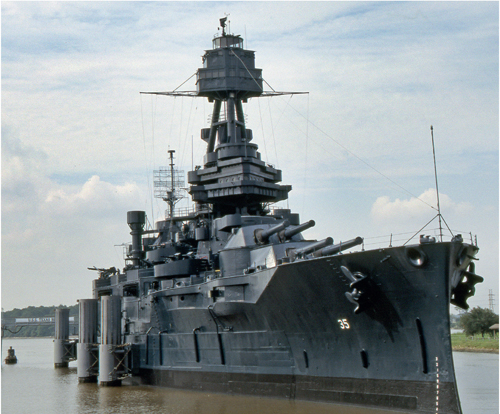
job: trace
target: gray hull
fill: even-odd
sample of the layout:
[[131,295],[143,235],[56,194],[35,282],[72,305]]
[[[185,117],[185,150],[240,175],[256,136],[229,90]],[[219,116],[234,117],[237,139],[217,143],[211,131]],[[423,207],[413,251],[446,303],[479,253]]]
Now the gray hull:
[[[168,289],[156,293],[151,310],[151,318],[157,317],[161,326],[147,335],[125,335],[125,341],[135,343],[140,356],[134,361],[134,370],[148,383],[175,387],[237,393],[244,393],[408,409],[420,412],[435,412],[437,403],[441,413],[460,413],[460,407],[455,382],[449,328],[448,310],[451,291],[450,281],[456,268],[451,257],[458,257],[462,243],[441,243],[420,246],[427,258],[426,266],[418,270],[408,260],[407,249],[403,247],[347,254],[282,265],[251,274],[218,279],[196,285]],[[349,281],[341,271],[341,265],[370,276],[370,287],[365,310],[357,314],[344,293],[351,290]],[[127,302],[125,309],[138,307],[138,303]]]

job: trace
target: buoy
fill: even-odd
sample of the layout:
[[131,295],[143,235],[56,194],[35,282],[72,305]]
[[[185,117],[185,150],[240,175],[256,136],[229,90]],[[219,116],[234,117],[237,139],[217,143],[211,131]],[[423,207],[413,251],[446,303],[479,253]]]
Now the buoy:
[[17,362],[17,358],[15,354],[15,350],[11,346],[8,350],[8,354],[4,361],[5,361],[6,364],[16,364]]

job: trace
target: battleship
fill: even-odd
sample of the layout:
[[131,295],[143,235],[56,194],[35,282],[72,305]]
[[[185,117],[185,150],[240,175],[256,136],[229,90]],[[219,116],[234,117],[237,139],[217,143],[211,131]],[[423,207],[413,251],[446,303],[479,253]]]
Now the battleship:
[[214,105],[209,128],[201,128],[201,139],[207,143],[203,163],[186,174],[193,206],[188,212],[175,209],[183,179],[174,162],[174,150],[169,150],[170,165],[156,171],[155,190],[168,206],[165,218],[148,229],[145,211],[127,211],[127,223],[132,233],[124,269],[94,267],[98,276],[93,282],[93,299],[80,299],[80,321],[78,351],[78,379],[83,382],[97,381],[101,385],[118,385],[126,377],[138,378],[141,383],[175,388],[357,405],[417,413],[461,413],[452,357],[449,310],[451,305],[468,309],[467,299],[474,294],[474,285],[484,279],[475,274],[474,263],[478,249],[476,241],[466,242],[460,234],[452,234],[445,240],[419,233],[415,241],[402,245],[366,250],[363,238],[353,234],[352,239],[334,245],[332,237],[316,240],[306,239],[307,230],[316,224],[313,220],[303,221],[288,208],[271,207],[287,199],[292,186],[281,184],[283,172],[262,160],[251,129],[247,128],[243,106],[251,99],[288,93],[264,90],[262,70],[255,67],[255,52],[244,48],[243,37],[229,33],[224,17],[209,49],[202,55],[203,67],[196,71],[196,91],[154,92],[160,95],[202,97]]

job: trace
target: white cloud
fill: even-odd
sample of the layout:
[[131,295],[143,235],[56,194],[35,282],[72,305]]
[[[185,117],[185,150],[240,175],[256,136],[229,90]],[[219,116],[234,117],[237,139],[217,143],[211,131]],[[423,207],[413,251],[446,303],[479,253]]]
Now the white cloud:
[[[96,174],[83,183],[64,184],[47,177],[49,159],[45,153],[26,144],[8,128],[3,128],[2,140],[2,292],[9,292],[9,296],[3,296],[3,303],[7,309],[16,306],[61,304],[74,304],[78,297],[90,297],[90,280],[93,275],[85,268],[92,265],[105,266],[122,266],[121,253],[114,245],[129,241],[130,237],[125,215],[127,210],[138,210],[145,207],[144,197],[138,185],[134,183],[115,184],[102,180]],[[21,275],[24,283],[18,283]]]
[[93,175],[79,190],[72,192],[68,192],[62,188],[55,188],[49,191],[45,199],[43,209],[52,214],[77,215],[80,217],[83,215],[107,215],[111,212],[115,212],[131,206],[141,199],[141,192],[138,186],[133,183],[127,183],[123,185],[114,185],[100,180],[99,176]]
[[[394,226],[395,224],[406,223],[417,220],[423,220],[437,214],[437,204],[436,191],[433,189],[429,189],[417,197],[412,197],[408,199],[396,199],[392,202],[388,196],[378,197],[372,206],[370,213],[373,221],[380,225],[386,224]],[[468,202],[454,202],[448,195],[440,193],[440,204],[441,212],[444,217],[448,215],[455,217],[464,216],[472,212],[473,206]],[[431,210],[430,206],[432,206],[435,210]]]
[[[414,198],[403,198],[391,182],[388,192],[373,171],[332,140],[336,141],[389,178],[435,206],[434,191],[422,191],[433,183],[429,125],[434,124],[439,171],[446,194],[441,199],[443,214],[490,223],[498,208],[498,3],[433,2],[237,2],[231,4],[231,31],[246,38],[248,48],[256,51],[256,66],[263,69],[263,76],[277,90],[309,90],[310,96],[280,97],[267,100],[251,100],[244,107],[264,160],[283,169],[284,184],[292,184],[298,205],[314,204],[302,216],[320,221],[321,215],[331,218],[331,232],[350,238],[352,233],[387,234],[396,222],[408,223],[408,217],[429,220],[436,212]],[[188,171],[191,166],[191,136],[194,136],[194,163],[200,165],[206,145],[199,138],[199,127],[205,127],[212,108],[206,101],[139,96],[139,91],[174,89],[196,71],[224,12],[227,3],[191,2],[2,2],[2,262],[3,284],[15,279],[17,273],[45,274],[47,286],[62,286],[68,269],[84,279],[86,264],[106,266],[116,255],[111,245],[129,240],[125,211],[148,208],[140,180],[159,165],[164,165],[168,148],[175,149],[177,166]],[[47,288],[42,298],[48,305],[64,301]],[[490,263],[491,273],[498,273],[498,255],[481,261]],[[14,301],[28,299],[24,294],[5,304],[6,308],[22,305]],[[36,304],[36,291],[23,305]],[[473,203],[485,212],[472,216]],[[187,82],[185,89],[194,89],[194,82]],[[487,233],[491,224],[481,226]]]

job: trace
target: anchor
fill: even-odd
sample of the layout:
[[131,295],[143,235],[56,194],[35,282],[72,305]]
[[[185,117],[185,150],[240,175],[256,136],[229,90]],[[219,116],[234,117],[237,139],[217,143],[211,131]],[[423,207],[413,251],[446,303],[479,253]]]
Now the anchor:
[[475,267],[474,263],[470,263],[468,271],[461,271],[458,275],[459,281],[456,286],[456,287],[452,289],[452,293],[450,303],[465,310],[469,309],[469,306],[467,302],[467,299],[475,294],[475,285],[484,281],[484,278],[475,274]]
[[349,301],[355,305],[354,313],[358,314],[366,310],[369,301],[367,293],[370,289],[369,283],[369,279],[363,273],[359,272],[352,273],[346,266],[341,266],[341,269],[344,275],[351,281],[350,286],[353,289],[352,292],[345,292],[345,295]]

